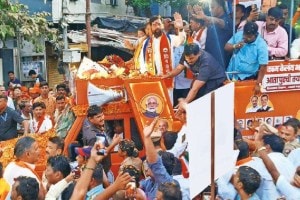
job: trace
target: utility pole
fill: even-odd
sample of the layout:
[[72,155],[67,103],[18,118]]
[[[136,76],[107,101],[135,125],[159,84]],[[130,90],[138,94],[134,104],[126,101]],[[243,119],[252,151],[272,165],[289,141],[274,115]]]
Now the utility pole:
[[88,49],[88,58],[91,59],[91,20],[90,5],[90,0],[86,0],[86,38]]

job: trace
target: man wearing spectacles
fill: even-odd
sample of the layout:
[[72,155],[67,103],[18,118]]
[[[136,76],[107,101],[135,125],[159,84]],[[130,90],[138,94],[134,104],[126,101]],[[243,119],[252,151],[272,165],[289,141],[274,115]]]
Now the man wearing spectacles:
[[149,118],[154,118],[160,115],[157,113],[157,109],[159,105],[157,98],[154,96],[149,96],[146,101],[146,111],[142,114],[145,116]]

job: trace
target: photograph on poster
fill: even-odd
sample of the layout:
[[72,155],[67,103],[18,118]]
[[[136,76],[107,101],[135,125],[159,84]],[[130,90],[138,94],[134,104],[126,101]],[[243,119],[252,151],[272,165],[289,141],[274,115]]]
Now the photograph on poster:
[[269,125],[273,126],[273,117],[266,117],[265,119],[265,123],[267,123]]
[[278,126],[282,125],[283,121],[283,117],[281,116],[277,116],[275,117],[274,118],[274,127],[278,127]]
[[247,105],[245,109],[245,113],[261,112],[265,112],[274,111],[274,107],[273,104],[269,98],[270,97],[266,94],[262,94],[261,96],[254,95],[250,97],[249,103]]
[[160,96],[156,94],[147,94],[142,98],[140,106],[142,107],[141,111],[144,116],[148,118],[154,118],[158,116],[159,116],[163,109],[164,105],[162,100]]
[[237,121],[239,125],[240,130],[241,129],[244,129],[245,127],[245,120],[243,119],[238,119]]
[[253,127],[253,119],[246,119],[246,130],[248,130]]
[[259,125],[260,124],[265,120],[262,118],[256,118],[256,122],[257,120]]
[[286,122],[287,121],[291,118],[293,118],[293,116],[284,116],[284,118],[283,122]]
[[29,77],[29,71],[31,70],[35,70],[37,74],[43,74],[44,70],[44,61],[24,61],[26,62],[21,62],[20,67],[21,65],[21,76],[23,76],[22,79],[31,79],[31,77]]

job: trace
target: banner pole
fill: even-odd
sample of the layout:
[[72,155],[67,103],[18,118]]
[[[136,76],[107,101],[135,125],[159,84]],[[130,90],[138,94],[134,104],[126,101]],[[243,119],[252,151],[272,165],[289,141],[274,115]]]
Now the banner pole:
[[215,195],[215,180],[214,182],[215,176],[215,94],[213,91],[211,94],[211,199],[214,199]]

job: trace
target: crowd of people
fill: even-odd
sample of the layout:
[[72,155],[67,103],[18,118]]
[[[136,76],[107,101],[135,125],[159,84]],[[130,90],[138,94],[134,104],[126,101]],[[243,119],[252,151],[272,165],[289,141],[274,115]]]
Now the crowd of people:
[[[38,80],[33,88],[25,88],[12,72],[8,73],[10,81],[6,86],[0,85],[0,142],[22,136],[17,141],[14,148],[15,159],[4,168],[0,162],[0,199],[22,199],[26,200],[45,199],[89,199],[186,200],[190,199],[189,180],[183,172],[189,159],[188,152],[189,129],[186,120],[186,104],[222,86],[226,79],[241,80],[256,80],[254,95],[260,94],[260,87],[269,59],[285,59],[289,54],[287,26],[284,21],[287,8],[283,5],[268,8],[264,20],[255,7],[246,8],[241,4],[236,5],[236,25],[228,13],[223,0],[211,0],[209,13],[199,5],[187,7],[191,17],[188,22],[183,20],[179,13],[174,13],[174,21],[169,18],[163,19],[159,16],[152,17],[143,29],[139,29],[139,40],[133,44],[126,40],[123,44],[134,51],[133,59],[125,63],[142,72],[160,76],[165,82],[173,102],[174,107],[178,108],[176,115],[183,125],[178,133],[170,132],[168,120],[159,118],[158,114],[150,111],[143,114],[153,121],[144,127],[142,132],[145,157],[140,157],[135,143],[129,138],[123,138],[124,127],[116,123],[112,134],[107,132],[107,125],[102,107],[91,105],[88,109],[77,142],[68,146],[68,156],[64,154],[64,140],[76,118],[72,110],[73,101],[69,96],[69,90],[67,84],[58,84],[54,90],[50,90],[48,83],[36,72],[30,70],[29,75]],[[291,118],[276,128],[262,122],[255,130],[255,141],[244,140],[237,125],[234,131],[234,148],[239,150],[235,169],[217,180],[217,196],[210,199],[264,199],[300,199],[300,121],[295,118]],[[41,155],[40,148],[36,140],[30,134],[41,135],[53,129],[57,135],[48,139],[45,153],[47,157],[46,169],[41,176],[34,169]],[[112,151],[117,151],[122,161],[116,173],[112,172]],[[157,99],[148,98],[146,104],[157,105]],[[201,193],[196,199],[205,198],[205,193]],[[236,33],[232,33],[235,25]],[[0,157],[2,152],[0,145]]]

